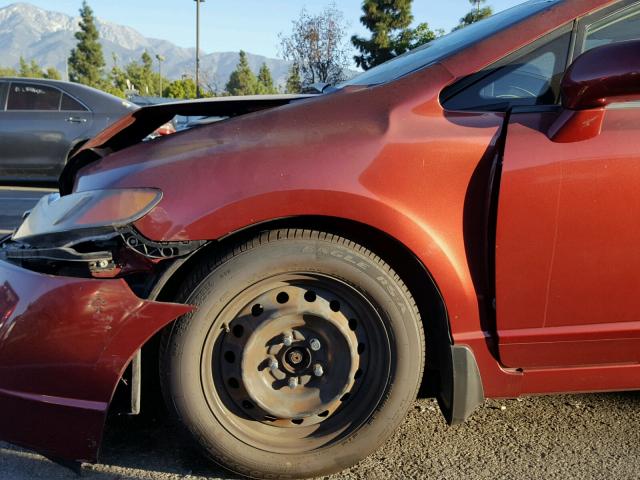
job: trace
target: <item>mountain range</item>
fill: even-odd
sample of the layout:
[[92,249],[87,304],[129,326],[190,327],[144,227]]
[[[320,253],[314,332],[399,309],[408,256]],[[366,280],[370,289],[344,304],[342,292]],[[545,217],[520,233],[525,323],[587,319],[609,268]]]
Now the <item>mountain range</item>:
[[[66,79],[67,59],[71,50],[77,42],[73,34],[78,30],[79,18],[57,12],[45,10],[26,3],[15,3],[0,9],[0,66],[9,67],[17,67],[21,55],[28,61],[35,60],[43,67],[56,67]],[[165,59],[162,66],[162,75],[174,80],[186,75],[192,75],[195,67],[195,48],[183,48],[165,40],[145,37],[133,28],[97,19],[97,26],[99,30],[107,68],[112,66],[115,58],[119,65],[125,65],[133,60],[139,60],[145,49],[153,56],[160,53]],[[201,71],[204,78],[218,89],[223,89],[231,72],[235,69],[239,57],[238,52],[219,52],[207,53],[201,52]],[[252,54],[247,52],[250,67],[257,72],[263,62],[268,65],[277,84],[284,84],[290,64],[286,61]]]

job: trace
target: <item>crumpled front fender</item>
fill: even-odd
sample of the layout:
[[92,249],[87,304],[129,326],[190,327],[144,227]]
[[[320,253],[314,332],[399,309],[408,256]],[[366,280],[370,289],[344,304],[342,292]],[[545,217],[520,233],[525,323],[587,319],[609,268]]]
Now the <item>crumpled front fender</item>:
[[153,302],[140,299],[130,289],[125,281],[120,279],[102,280],[53,276],[33,272],[0,260],[0,439],[37,450],[51,457],[71,460],[96,462],[109,404],[122,373],[137,350],[152,336],[170,322],[194,308],[186,305]]

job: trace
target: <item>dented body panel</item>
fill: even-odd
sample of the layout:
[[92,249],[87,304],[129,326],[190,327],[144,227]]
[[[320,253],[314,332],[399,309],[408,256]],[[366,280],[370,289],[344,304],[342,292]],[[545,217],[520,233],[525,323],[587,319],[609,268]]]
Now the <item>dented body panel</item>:
[[135,296],[123,279],[101,280],[52,276],[31,272],[0,260],[0,413],[0,439],[39,450],[50,456],[75,460],[96,461],[107,411],[119,379],[136,351],[154,334],[170,321],[191,310],[190,306],[145,301]]
[[192,101],[186,101],[166,103],[146,107],[126,115],[87,142],[69,159],[60,177],[60,189],[62,194],[70,193],[73,186],[73,179],[80,168],[106,155],[138,143],[161,126],[172,120],[177,115],[184,116],[233,117],[288,104],[292,102],[314,96],[306,94],[288,95],[277,95],[250,96],[238,97],[222,97]]
[[[557,223],[549,196],[530,195],[525,204],[513,177],[522,170],[524,187],[539,188],[541,175],[530,175],[530,160],[546,166],[542,150],[550,145],[549,128],[562,114],[561,109],[544,111],[545,124],[538,125],[539,115],[528,124],[510,111],[447,111],[439,101],[444,88],[490,65],[560,27],[570,27],[576,18],[615,2],[601,0],[553,2],[539,15],[390,83],[373,86],[349,86],[327,95],[230,99],[146,107],[126,117],[84,146],[68,165],[60,180],[61,194],[101,190],[155,188],[162,191],[162,200],[121,234],[127,249],[124,259],[145,257],[138,272],[161,265],[163,248],[191,253],[209,242],[220,241],[243,230],[295,218],[323,218],[326,224],[335,219],[357,226],[365,225],[395,240],[423,265],[446,307],[447,335],[479,369],[468,370],[488,397],[506,397],[527,394],[640,388],[640,363],[602,357],[604,348],[593,349],[605,361],[562,364],[548,356],[549,351],[561,352],[554,358],[563,358],[567,338],[601,340],[612,333],[570,324],[554,337],[545,329],[502,336],[526,317],[517,301],[495,302],[497,285],[501,295],[541,264],[521,247],[524,241],[543,258],[553,254],[555,238],[544,242]],[[0,261],[0,408],[21,413],[30,408],[30,419],[0,416],[0,437],[65,458],[95,460],[105,414],[116,384],[129,360],[148,338],[191,307],[145,301],[134,294],[122,278],[94,279],[38,274]],[[140,140],[175,114],[226,116],[227,120],[147,142]],[[512,235],[536,224],[527,217],[535,209],[536,219],[549,219],[549,227],[521,239]],[[567,154],[555,143],[553,174],[543,178],[558,183]],[[516,354],[524,337],[548,362],[537,356],[520,365]],[[602,139],[593,141],[605,164],[610,153]],[[518,148],[517,138],[536,138],[539,152],[531,152],[526,141]],[[542,285],[534,294],[522,289],[529,300],[549,294]],[[595,177],[578,170],[573,180],[589,183]],[[633,115],[606,112],[610,122]],[[573,346],[570,357],[580,361],[580,347]],[[518,261],[527,261],[527,270],[510,268]],[[626,325],[637,339],[638,323]],[[496,258],[510,269],[496,271]],[[584,267],[576,259],[567,272]],[[50,427],[47,434],[37,428],[44,422]],[[503,249],[496,252],[496,231]],[[502,160],[507,168],[501,185]],[[117,274],[133,271],[126,264]],[[637,352],[637,341],[625,350]],[[504,194],[497,213],[499,192]]]

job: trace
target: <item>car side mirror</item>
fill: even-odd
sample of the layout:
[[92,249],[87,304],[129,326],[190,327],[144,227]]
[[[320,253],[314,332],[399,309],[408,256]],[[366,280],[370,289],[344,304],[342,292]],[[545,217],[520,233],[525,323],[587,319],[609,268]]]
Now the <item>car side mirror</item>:
[[586,140],[599,135],[605,115],[605,107],[613,103],[636,101],[640,100],[640,40],[614,43],[589,50],[577,58],[565,73],[561,85],[561,93],[563,110],[550,129],[549,136],[554,141],[563,143]]

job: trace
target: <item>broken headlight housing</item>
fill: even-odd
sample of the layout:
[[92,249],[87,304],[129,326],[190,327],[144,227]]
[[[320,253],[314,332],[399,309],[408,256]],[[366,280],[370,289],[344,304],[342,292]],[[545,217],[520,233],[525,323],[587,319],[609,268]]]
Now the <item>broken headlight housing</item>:
[[38,272],[69,276],[112,278],[123,275],[131,285],[136,282],[136,273],[140,273],[144,284],[149,283],[155,273],[167,267],[158,267],[159,262],[189,255],[207,242],[203,241],[171,241],[155,242],[141,235],[133,224],[152,210],[162,199],[162,191],[150,188],[110,189],[78,192],[63,196],[54,194],[44,197],[25,218],[22,224],[10,239],[0,239],[0,258]]
[[45,240],[47,244],[55,243],[56,237],[67,236],[72,232],[79,231],[83,232],[92,231],[113,232],[118,228],[132,223],[146,215],[162,199],[162,192],[156,189],[142,188],[140,189],[119,189],[86,191],[73,193],[62,197],[58,194],[51,194],[43,197],[33,209],[12,237],[13,241],[26,242],[32,244]]

